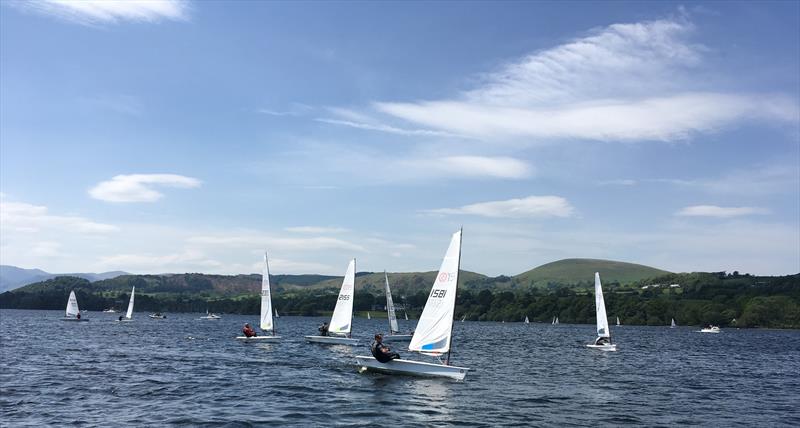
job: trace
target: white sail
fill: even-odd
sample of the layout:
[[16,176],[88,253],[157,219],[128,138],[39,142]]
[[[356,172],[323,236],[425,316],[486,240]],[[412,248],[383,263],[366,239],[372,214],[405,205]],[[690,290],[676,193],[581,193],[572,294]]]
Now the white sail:
[[73,289],[70,293],[67,304],[65,314],[68,317],[75,317],[80,313],[76,296]]
[[622,325],[620,323],[619,317],[616,317],[616,325],[618,326]]
[[409,320],[407,313],[407,312],[404,311],[404,314],[405,320]]
[[367,319],[370,320],[371,320],[371,317],[369,312],[367,312]]
[[355,266],[356,260],[354,259],[349,263],[338,297],[337,303],[334,310],[329,327],[329,333],[349,334],[351,331],[355,277]]
[[384,272],[385,276],[385,289],[387,305],[388,320],[390,325],[390,332],[391,334],[399,332],[399,327],[397,321],[392,297],[388,280],[388,276],[386,272]]
[[266,252],[264,255],[264,269],[262,274],[261,295],[260,329],[263,331],[273,331],[273,318],[271,302],[271,293],[269,276],[268,258]]
[[674,328],[676,327],[676,324],[674,318],[671,321],[671,327]]
[[461,241],[461,230],[453,234],[451,241],[420,318],[416,329],[409,346],[409,350],[421,352],[431,355],[440,355],[446,353],[450,350],[457,284],[459,272]]
[[610,337],[610,334],[604,301],[599,273],[595,272],[595,286],[596,308],[596,324],[598,337]]
[[526,324],[530,323],[529,322],[529,319],[526,315],[524,322]]
[[127,310],[125,317],[125,318],[129,320],[132,319],[132,316],[134,304],[134,300],[135,286],[133,286],[132,289]]

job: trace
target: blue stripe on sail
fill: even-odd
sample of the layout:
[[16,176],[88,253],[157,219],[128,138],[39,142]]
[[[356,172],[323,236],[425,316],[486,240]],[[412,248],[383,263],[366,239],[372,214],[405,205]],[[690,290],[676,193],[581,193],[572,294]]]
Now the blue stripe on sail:
[[346,324],[348,325],[345,325],[336,329],[335,331],[341,331],[349,329],[350,325],[351,324]]
[[445,338],[439,341],[432,343],[422,345],[420,349],[423,350],[434,350],[442,348],[446,346],[447,340],[446,336]]

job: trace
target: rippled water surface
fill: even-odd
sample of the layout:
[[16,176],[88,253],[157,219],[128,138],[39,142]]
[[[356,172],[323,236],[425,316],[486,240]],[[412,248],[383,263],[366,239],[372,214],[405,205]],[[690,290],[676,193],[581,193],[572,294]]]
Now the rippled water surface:
[[[244,322],[256,323],[256,316],[224,315],[220,321],[201,321],[198,314],[168,314],[168,320],[152,320],[137,312],[132,323],[116,323],[114,314],[89,313],[90,323],[60,322],[61,312],[4,310],[0,312],[0,423],[16,426],[67,425],[152,425],[159,424],[224,426],[279,425],[313,426],[386,424],[390,426],[609,425],[748,425],[753,426],[800,425],[800,331],[726,330],[717,335],[696,333],[697,328],[611,327],[620,352],[604,353],[582,346],[594,338],[594,326],[586,325],[455,322],[453,364],[472,368],[464,382],[358,373],[353,355],[368,353],[366,338],[385,329],[385,320],[354,320],[354,337],[364,338],[366,344],[356,348],[305,344],[301,335],[314,333],[324,318],[282,317],[277,320],[283,340],[277,343],[242,343],[234,340]],[[414,321],[400,321],[403,328],[413,328]]]

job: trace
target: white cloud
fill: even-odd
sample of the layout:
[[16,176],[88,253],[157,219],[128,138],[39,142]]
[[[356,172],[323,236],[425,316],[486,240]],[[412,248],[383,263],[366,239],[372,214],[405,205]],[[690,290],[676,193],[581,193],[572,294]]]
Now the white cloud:
[[598,184],[603,185],[612,185],[629,186],[633,186],[637,184],[637,180],[629,179],[616,179],[614,180],[608,180],[602,181]]
[[378,111],[434,130],[492,140],[514,138],[610,140],[632,141],[645,140],[671,141],[684,139],[699,133],[709,133],[746,119],[791,122],[800,121],[800,110],[795,99],[787,95],[723,93],[701,88],[709,83],[696,77],[702,74],[702,55],[707,49],[687,41],[693,30],[693,25],[683,21],[661,20],[634,24],[615,24],[597,31],[593,34],[528,56],[483,76],[477,87],[451,99],[413,102],[380,102],[373,105]]
[[160,272],[165,273],[178,266],[183,270],[188,271],[199,269],[213,269],[222,267],[222,263],[216,260],[208,258],[204,253],[197,251],[185,251],[180,253],[162,254],[120,254],[108,256],[101,256],[99,259],[99,265],[105,269],[139,271],[156,272]]
[[297,233],[327,234],[336,233],[341,233],[346,232],[349,230],[344,228],[330,227],[303,226],[302,226],[297,227],[288,227],[284,229],[287,231]]
[[281,250],[294,251],[300,250],[309,251],[327,249],[341,249],[360,252],[365,252],[367,251],[363,246],[340,239],[325,237],[293,238],[288,238],[254,233],[236,234],[230,233],[225,235],[216,235],[196,236],[188,238],[187,242],[194,244],[218,246],[224,246],[236,248],[246,247],[257,248],[269,248],[269,251]]
[[525,198],[485,202],[467,205],[457,208],[445,208],[429,210],[425,212],[436,214],[455,215],[474,215],[499,218],[533,218],[556,217],[571,217],[574,213],[574,209],[565,198],[555,196],[530,196]]
[[257,112],[268,115],[281,117],[284,116],[301,116],[310,112],[313,110],[313,107],[305,104],[299,103],[292,103],[287,110],[276,110],[264,108],[258,109]]
[[56,215],[49,214],[47,207],[20,202],[10,202],[3,199],[0,203],[0,229],[3,233],[14,232],[36,233],[44,229],[60,229],[89,234],[102,234],[117,231],[118,227],[113,225],[95,222],[80,216]]
[[172,174],[133,174],[129,175],[117,175],[110,180],[101,182],[89,190],[89,194],[96,199],[112,202],[154,202],[165,196],[151,187],[154,186],[162,186],[182,188],[195,188],[201,186],[201,181],[195,178]]
[[457,135],[446,132],[421,129],[406,129],[384,124],[374,124],[350,121],[346,120],[327,118],[316,118],[315,120],[319,122],[355,128],[364,130],[384,132],[398,135],[421,136],[447,136],[451,137]]
[[187,20],[189,16],[189,2],[185,0],[122,0],[118,1],[108,0],[37,0],[33,1],[20,1],[10,2],[10,4],[23,10],[30,11],[54,17],[83,25],[114,24],[122,21],[143,22],[157,22],[163,20],[171,20],[178,21]]
[[755,207],[723,207],[711,205],[699,205],[686,207],[677,212],[676,215],[681,216],[690,216],[711,217],[726,218],[759,214],[766,214],[770,213],[767,209]]

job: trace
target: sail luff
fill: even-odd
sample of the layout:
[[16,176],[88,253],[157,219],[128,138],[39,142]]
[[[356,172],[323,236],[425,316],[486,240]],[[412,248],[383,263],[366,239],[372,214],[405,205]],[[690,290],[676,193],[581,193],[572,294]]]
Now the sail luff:
[[601,283],[599,273],[595,272],[595,286],[596,308],[596,324],[598,337],[606,337],[610,338],[610,334],[604,301]]
[[125,317],[125,318],[129,320],[132,319],[132,316],[134,304],[135,286],[132,287],[131,295],[129,301],[129,303]]
[[271,292],[269,276],[268,256],[266,252],[264,254],[264,268],[262,273],[261,296],[260,319],[260,329],[263,331],[273,331],[274,335],[274,324],[271,303]]
[[385,289],[387,305],[387,309],[390,332],[392,334],[399,332],[399,327],[397,321],[390,288],[388,278],[386,271],[384,272],[385,278]]

